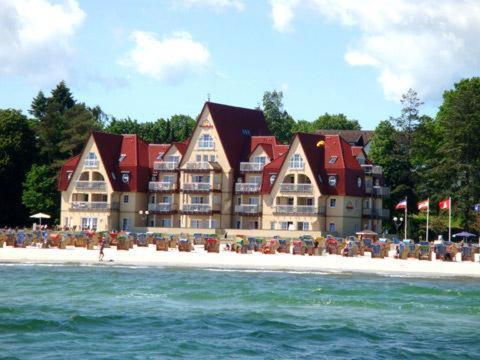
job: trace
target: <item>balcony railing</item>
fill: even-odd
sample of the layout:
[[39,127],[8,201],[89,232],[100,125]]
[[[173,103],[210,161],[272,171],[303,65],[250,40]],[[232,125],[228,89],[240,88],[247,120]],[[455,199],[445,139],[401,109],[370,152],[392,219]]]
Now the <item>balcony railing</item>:
[[152,212],[156,212],[165,213],[171,212],[175,210],[175,205],[171,203],[149,203],[148,206],[148,210]]
[[106,182],[104,181],[86,181],[80,180],[82,181],[76,181],[76,189],[85,190],[105,190],[106,188]]
[[198,214],[204,213],[208,213],[212,211],[212,206],[207,204],[185,204],[182,206],[182,210],[183,212],[194,213],[200,213]]
[[372,214],[372,209],[370,208],[363,208],[362,211],[362,216],[366,217],[370,217]]
[[383,197],[389,197],[390,195],[390,188],[386,187],[378,186],[373,186],[373,194],[374,196]]
[[212,188],[210,183],[197,182],[193,182],[191,183],[186,183],[182,184],[182,190],[185,191],[210,191]]
[[383,219],[389,219],[390,217],[390,213],[389,209],[373,209],[372,212],[373,217]]
[[85,168],[97,168],[99,164],[99,161],[96,159],[86,159],[84,163]]
[[261,163],[249,162],[241,162],[240,165],[240,171],[243,172],[261,172],[263,169],[265,165],[266,164]]
[[76,201],[72,201],[74,202],[71,202],[71,210],[90,210],[97,211],[118,210],[119,208],[119,203],[97,202]]
[[368,164],[366,165],[362,165],[365,175],[382,175],[383,173],[383,169],[381,166],[377,166]]
[[190,170],[210,170],[211,168],[211,166],[209,162],[187,162],[185,165],[185,169]]
[[259,204],[243,204],[239,205],[236,205],[234,211],[235,209],[235,213],[240,214],[258,214],[261,212],[261,208]]
[[154,170],[161,171],[174,171],[178,169],[178,163],[176,162],[160,161],[156,161],[158,162],[154,162]]
[[258,183],[236,183],[235,186],[235,192],[238,193],[255,193],[260,191],[260,189],[261,185]]
[[277,205],[274,209],[274,213],[279,214],[293,214],[312,215],[321,214],[325,213],[323,208],[319,208],[315,206],[305,205],[300,205],[296,206],[290,205]]
[[280,191],[283,192],[294,192],[311,193],[313,189],[312,184],[300,184],[282,183],[280,186]]
[[153,182],[149,182],[149,190],[152,191],[171,191],[176,189],[176,183],[168,182],[157,182],[151,181]]

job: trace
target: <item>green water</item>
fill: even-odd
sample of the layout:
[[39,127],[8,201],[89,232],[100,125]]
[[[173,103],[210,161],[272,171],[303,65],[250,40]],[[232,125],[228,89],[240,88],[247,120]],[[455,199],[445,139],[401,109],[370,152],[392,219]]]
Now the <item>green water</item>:
[[98,266],[42,266],[0,265],[0,359],[120,359],[195,358],[208,359],[245,358],[290,359],[294,358],[359,359],[423,358],[428,359],[478,359],[480,355],[480,281],[472,279],[427,279],[357,275],[311,274],[276,272],[230,271]]

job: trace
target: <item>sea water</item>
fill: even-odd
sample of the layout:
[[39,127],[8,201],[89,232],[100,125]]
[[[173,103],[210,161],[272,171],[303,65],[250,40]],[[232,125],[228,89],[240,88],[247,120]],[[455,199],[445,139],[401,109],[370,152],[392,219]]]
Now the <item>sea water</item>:
[[343,274],[240,271],[102,266],[74,266],[11,265],[0,265],[0,359],[214,359],[244,358],[249,359],[290,359],[294,358],[359,359],[423,358],[428,359],[478,359],[480,355],[480,281],[475,279],[417,278]]

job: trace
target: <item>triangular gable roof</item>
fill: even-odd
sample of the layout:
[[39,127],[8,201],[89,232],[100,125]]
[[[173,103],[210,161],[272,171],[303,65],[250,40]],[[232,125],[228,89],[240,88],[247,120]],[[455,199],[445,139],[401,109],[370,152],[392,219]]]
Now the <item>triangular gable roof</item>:
[[123,136],[121,135],[112,134],[101,132],[92,132],[93,138],[97,146],[100,157],[103,164],[107,173],[109,180],[115,192],[116,191],[121,191],[118,167],[118,159],[121,152],[122,142]]
[[69,171],[74,172],[78,164],[81,155],[77,155],[69,159],[63,164],[61,168],[60,173],[58,180],[58,187],[57,187],[59,191],[66,191],[70,182],[70,179],[68,179],[67,172]]
[[149,167],[153,169],[153,164],[155,161],[159,161],[161,160],[157,159],[158,154],[163,153],[163,154],[167,152],[171,145],[169,144],[149,144],[148,146],[149,160]]
[[270,176],[275,173],[276,177],[275,181],[277,180],[279,172],[286,158],[286,154],[282,155],[268,164],[263,168],[261,193],[266,194],[270,193],[274,183],[270,184]]
[[359,146],[364,146],[368,144],[374,135],[374,131],[370,130],[339,130],[321,129],[316,131],[317,134],[324,135],[339,135],[349,143],[349,144],[353,144]]

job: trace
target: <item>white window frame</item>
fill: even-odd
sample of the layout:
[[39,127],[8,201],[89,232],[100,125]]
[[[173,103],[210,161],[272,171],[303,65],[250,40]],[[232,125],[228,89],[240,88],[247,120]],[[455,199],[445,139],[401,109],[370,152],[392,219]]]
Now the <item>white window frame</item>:
[[294,154],[290,159],[289,164],[289,168],[291,169],[295,169],[300,170],[304,169],[304,162],[302,156],[299,154]]
[[254,163],[265,164],[266,164],[266,156],[254,156],[253,161]]
[[211,150],[215,148],[215,142],[213,138],[210,134],[206,133],[200,136],[197,145],[198,143],[198,148],[204,150]]

